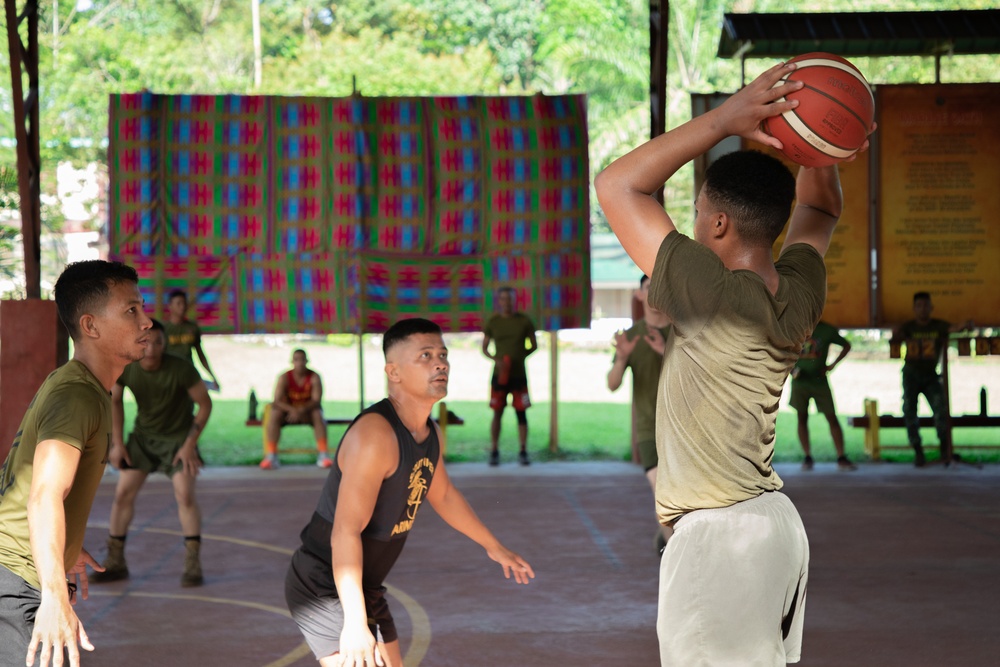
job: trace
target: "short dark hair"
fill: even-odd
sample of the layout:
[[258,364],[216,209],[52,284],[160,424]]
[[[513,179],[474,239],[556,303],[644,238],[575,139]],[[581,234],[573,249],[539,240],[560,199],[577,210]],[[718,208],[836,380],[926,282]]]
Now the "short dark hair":
[[931,300],[931,296],[929,292],[925,291],[919,291],[913,294],[913,300],[914,304],[917,301],[922,299],[927,300]]
[[166,335],[166,330],[162,323],[155,319],[151,318],[151,324],[150,331],[159,331]]
[[639,283],[640,289],[642,288],[645,283],[649,281],[649,276],[645,274],[643,274],[640,279]]
[[795,196],[796,181],[787,167],[778,159],[758,151],[749,150],[729,153],[715,160],[706,171],[704,186],[705,194],[713,204],[732,218],[740,237],[750,245],[770,247],[780,234],[789,217]]
[[389,350],[395,345],[404,341],[412,335],[421,334],[433,334],[442,335],[441,327],[437,324],[429,320],[421,318],[410,318],[401,320],[391,326],[383,335],[383,353],[387,356]]
[[183,297],[186,303],[188,300],[187,294],[185,290],[179,289],[174,289],[169,293],[168,298],[168,302],[172,300],[177,297]]
[[112,286],[125,282],[138,283],[138,275],[132,267],[116,261],[94,260],[87,260],[69,264],[58,278],[54,290],[54,295],[59,316],[74,341],[80,336],[79,319],[84,314],[101,309],[110,295]]

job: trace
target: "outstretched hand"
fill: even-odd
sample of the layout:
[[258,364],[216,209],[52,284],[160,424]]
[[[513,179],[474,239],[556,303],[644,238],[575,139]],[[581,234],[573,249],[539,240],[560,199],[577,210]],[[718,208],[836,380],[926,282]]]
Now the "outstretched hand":
[[648,330],[644,337],[647,343],[653,351],[662,356],[665,354],[665,340],[661,331],[654,327]]
[[614,336],[614,346],[616,350],[616,358],[623,360],[627,360],[638,343],[638,336],[630,340],[626,332],[622,331],[618,331]]
[[[75,605],[78,599],[88,600],[89,592],[89,582],[86,570],[87,565],[97,572],[102,572],[106,569],[92,557],[85,549],[81,548],[77,561],[71,569],[66,573],[70,592],[70,604]],[[79,592],[79,596],[75,595]]]
[[488,556],[503,567],[505,578],[510,579],[512,575],[517,583],[522,584],[528,584],[530,579],[534,578],[534,573],[532,568],[521,556],[498,544],[496,548],[486,552]]

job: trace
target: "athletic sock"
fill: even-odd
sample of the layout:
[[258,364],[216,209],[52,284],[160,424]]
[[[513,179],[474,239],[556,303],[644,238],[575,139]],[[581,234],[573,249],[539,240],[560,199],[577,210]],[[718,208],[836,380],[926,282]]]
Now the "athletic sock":
[[269,441],[265,443],[265,448],[268,455],[276,455],[278,450],[278,444],[275,442],[269,442]]
[[318,452],[323,453],[328,453],[328,442],[325,438],[317,441],[317,448]]
[[115,536],[117,535],[111,535],[110,532],[108,538],[124,543],[126,540],[127,535]]
[[201,538],[200,533],[199,535],[191,536],[185,536],[184,538],[186,544],[188,541],[192,541],[200,543],[201,542]]

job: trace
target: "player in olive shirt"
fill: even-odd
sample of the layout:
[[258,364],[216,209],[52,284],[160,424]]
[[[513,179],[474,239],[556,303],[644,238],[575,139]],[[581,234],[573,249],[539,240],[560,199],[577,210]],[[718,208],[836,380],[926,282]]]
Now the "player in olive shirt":
[[85,565],[101,569],[82,546],[89,512],[107,462],[111,436],[111,411],[109,391],[127,363],[143,356],[151,320],[144,314],[135,271],[120,263],[94,260],[69,264],[58,279],[54,291],[59,316],[74,341],[74,359],[52,373],[41,386],[25,414],[0,475],[0,665],[35,664],[36,655],[43,667],[52,663],[79,666],[79,648],[94,649],[72,607],[78,585],[81,598],[88,598]]
[[[502,288],[498,294],[499,313],[490,318],[484,328],[483,353],[495,362],[492,380],[492,390],[490,406],[494,413],[491,425],[491,444],[490,465],[499,465],[498,445],[501,429],[501,418],[507,404],[507,395],[511,393],[518,424],[518,432],[520,448],[519,460],[522,465],[528,465],[530,461],[527,452],[527,441],[528,427],[526,411],[531,405],[528,391],[525,359],[537,349],[534,324],[527,316],[514,310],[514,291],[510,288]],[[494,352],[490,354],[489,347],[491,340],[494,345]]]
[[[612,367],[608,374],[607,381],[609,390],[614,392],[621,386],[625,370],[632,369],[632,396],[635,434],[641,465],[655,494],[658,457],[656,452],[655,433],[655,418],[659,376],[662,366],[664,347],[670,330],[668,318],[662,313],[650,307],[648,300],[649,278],[643,274],[636,294],[644,307],[644,318],[636,321],[630,329],[615,335],[615,353]],[[661,525],[656,537],[657,553],[661,551],[670,535],[671,529]]]
[[[804,84],[785,79],[796,65],[782,63],[769,69],[720,105],[626,154],[598,175],[595,185],[603,211],[625,250],[651,281],[649,303],[671,319],[671,333],[666,345],[657,409],[656,436],[659,459],[656,503],[661,522],[675,527],[661,561],[657,627],[662,665],[729,664],[780,665],[799,661],[810,549],[802,522],[772,466],[776,419],[782,388],[804,342],[820,318],[825,300],[826,274],[823,258],[843,206],[837,167],[801,169],[796,180],[777,159],[751,150],[720,156],[708,168],[696,200],[693,239],[680,234],[655,194],[678,170],[732,135],[780,149],[780,142],[761,130],[761,122],[798,106],[784,97]],[[792,212],[780,258],[774,262],[772,247]]]
[[931,408],[938,437],[942,463],[946,465],[958,457],[952,452],[948,408],[941,377],[936,370],[950,332],[963,330],[974,325],[971,321],[953,327],[949,322],[931,317],[933,310],[931,295],[926,291],[914,293],[913,300],[914,319],[904,323],[893,332],[892,341],[906,343],[906,357],[902,371],[903,404],[902,409],[909,443],[915,452],[915,466],[922,467],[925,463],[925,457],[922,447],[917,411],[919,395],[923,394]]
[[[198,439],[211,413],[212,403],[205,385],[197,371],[188,361],[165,353],[165,335],[161,323],[154,321],[145,358],[127,366],[112,391],[112,434],[111,463],[120,470],[109,521],[108,554],[103,564],[105,571],[91,578],[96,582],[116,581],[130,576],[123,552],[128,528],[134,513],[135,500],[149,474],[162,471],[171,479],[185,541],[186,557],[180,585],[187,587],[201,585],[203,580],[200,562],[200,539],[201,517],[195,494],[195,481],[202,463],[197,446]],[[137,406],[135,423],[126,445],[123,440],[124,426],[123,395],[126,387],[133,393]],[[198,407],[197,414],[191,413],[196,403]]]
[[188,303],[186,293],[181,290],[175,290],[170,293],[168,303],[168,316],[162,324],[166,333],[167,343],[166,352],[194,363],[192,352],[196,353],[201,364],[211,377],[211,388],[215,391],[219,391],[219,383],[209,364],[201,343],[202,337],[200,328],[197,323],[187,318]]
[[[843,431],[836,414],[834,401],[827,376],[849,353],[851,345],[835,327],[821,320],[804,344],[800,357],[792,373],[790,404],[797,412],[798,437],[804,452],[803,470],[812,470],[814,463],[811,453],[811,445],[808,427],[808,411],[810,399],[815,402],[817,411],[826,416],[837,455],[837,467],[842,470],[856,470],[856,466],[845,456]],[[840,346],[840,352],[831,365],[826,364],[831,343]]]

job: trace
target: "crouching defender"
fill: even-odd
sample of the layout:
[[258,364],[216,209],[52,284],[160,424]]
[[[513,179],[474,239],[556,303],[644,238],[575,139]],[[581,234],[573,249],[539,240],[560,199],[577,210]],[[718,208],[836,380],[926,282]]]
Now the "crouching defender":
[[363,411],[347,429],[334,458],[334,463],[312,518],[301,534],[302,544],[294,554],[286,578],[286,599],[293,618],[322,666],[385,665],[399,667],[403,664],[396,629],[385,595],[384,580],[401,552],[420,506],[426,499],[447,523],[483,547],[488,557],[502,565],[506,577],[525,584],[535,575],[527,561],[508,549],[486,528],[448,477],[441,454],[439,429],[430,416],[434,404],[446,396],[450,366],[440,327],[426,319],[404,319],[392,326],[382,338],[389,397]]

